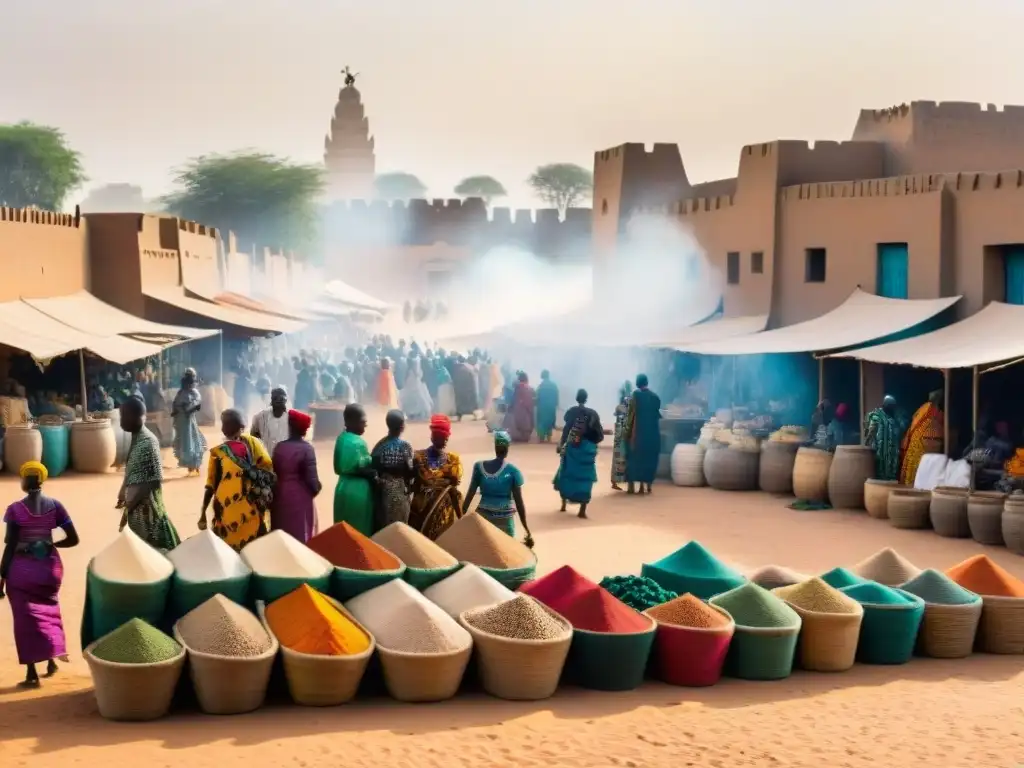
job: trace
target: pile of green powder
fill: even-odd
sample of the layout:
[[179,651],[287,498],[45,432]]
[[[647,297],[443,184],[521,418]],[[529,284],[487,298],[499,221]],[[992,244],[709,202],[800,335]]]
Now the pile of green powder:
[[912,598],[900,591],[875,582],[856,584],[841,590],[845,595],[856,600],[860,603],[870,605],[881,605],[892,606],[905,605],[909,606],[917,604]]
[[674,599],[678,596],[675,592],[662,588],[652,579],[640,576],[626,575],[606,577],[600,581],[600,586],[622,602],[634,609],[641,612]]
[[842,589],[852,586],[869,582],[846,568],[836,567],[820,576],[821,579],[830,586],[836,589]]
[[927,603],[942,605],[964,605],[973,603],[979,598],[976,594],[963,588],[944,574],[934,569],[927,569],[903,585],[901,589],[919,597]]
[[125,664],[151,664],[167,661],[179,655],[182,649],[177,642],[141,619],[136,618],[127,622],[100,641],[92,651],[93,656],[106,662]]
[[793,627],[800,623],[800,616],[780,598],[751,582],[711,598],[710,603],[727,611],[733,618],[736,625],[757,628],[770,628]]

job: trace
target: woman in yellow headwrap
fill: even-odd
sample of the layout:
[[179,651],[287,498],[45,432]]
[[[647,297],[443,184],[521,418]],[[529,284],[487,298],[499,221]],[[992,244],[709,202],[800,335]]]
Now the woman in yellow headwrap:
[[[47,468],[40,462],[30,461],[22,465],[19,472],[26,497],[9,505],[3,519],[6,525],[5,544],[0,564],[0,597],[4,597],[5,589],[12,609],[15,645],[20,663],[26,665],[27,673],[20,687],[39,687],[39,679],[36,664],[47,662],[46,676],[51,676],[57,672],[56,659],[66,660],[66,643],[58,597],[63,575],[63,567],[57,549],[76,546],[79,542],[78,535],[67,512],[60,502],[42,494],[42,487],[48,476]],[[54,529],[62,529],[65,536],[55,542],[53,535]]]

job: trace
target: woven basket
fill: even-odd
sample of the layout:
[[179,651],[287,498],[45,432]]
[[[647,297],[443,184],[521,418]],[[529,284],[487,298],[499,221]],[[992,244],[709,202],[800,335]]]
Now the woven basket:
[[329,593],[337,600],[346,601],[374,588],[403,577],[407,567],[403,563],[398,569],[371,571],[358,570],[341,567],[335,567],[330,579]]
[[693,687],[704,687],[716,684],[721,676],[735,629],[735,624],[730,615],[722,608],[710,606],[730,620],[727,625],[714,628],[698,628],[681,626],[657,621],[658,626],[654,644],[653,667],[658,678],[670,685]]
[[657,629],[657,622],[645,615],[650,627],[642,632],[624,634],[587,631],[575,628],[565,671],[566,679],[587,689],[606,691],[618,691],[633,690],[642,684],[649,661]]
[[908,488],[898,488],[890,491],[887,507],[888,519],[893,527],[903,529],[923,529],[930,526],[930,514],[931,492],[923,490]]
[[[375,641],[371,633],[335,600],[324,596],[336,609],[366,634],[370,641],[369,647],[361,653],[348,655],[334,656],[301,653],[281,646],[283,667],[290,695],[297,704],[307,706],[333,706],[349,702],[355,697],[375,647]],[[269,635],[277,640],[265,616],[265,604],[259,600],[256,605],[257,613]]]
[[[765,628],[745,626],[737,624],[730,644],[724,670],[727,675],[745,680],[775,680],[787,678],[791,674],[802,622],[799,614],[793,611],[791,626]],[[710,606],[717,607],[713,597],[709,602]]]
[[968,496],[968,519],[972,538],[979,543],[994,546],[1002,546],[1004,542],[1002,534],[1002,511],[1006,498],[1006,494],[994,492],[974,492]]
[[747,579],[738,573],[735,577],[705,577],[692,574],[682,574],[671,572],[661,568],[654,564],[642,564],[641,576],[651,579],[664,589],[680,594],[689,593],[703,600],[708,600],[714,596],[730,590],[742,585]]
[[715,448],[706,451],[703,465],[704,475],[709,486],[719,490],[742,491],[756,490],[758,486],[758,471],[760,455],[758,451],[745,450],[733,448]]
[[1012,509],[1008,507],[1003,510],[1001,523],[1003,540],[1008,550],[1019,555],[1024,555],[1024,510],[1018,509]]
[[871,517],[878,519],[888,519],[888,499],[891,490],[904,487],[897,481],[893,481],[874,479],[866,479],[864,485],[864,504],[867,514]]
[[910,603],[894,604],[861,603],[864,612],[856,654],[857,661],[869,664],[893,665],[906,663],[912,658],[926,604],[918,596],[896,589],[904,597],[914,601]]
[[327,594],[330,590],[332,574],[329,572],[323,576],[302,578],[298,577],[278,577],[253,573],[250,582],[251,599],[269,603],[293,591],[304,584],[308,585],[319,592]]
[[855,663],[859,637],[864,614],[863,606],[857,604],[857,613],[832,613],[809,611],[787,601],[788,605],[802,618],[802,624],[796,654],[800,667],[806,670],[822,672],[841,672],[850,669]]
[[264,703],[275,657],[279,649],[278,641],[271,635],[271,647],[259,656],[234,658],[213,655],[193,650],[184,642],[177,623],[174,627],[174,639],[188,651],[190,676],[200,708],[204,713],[225,715],[246,713],[257,709]]
[[377,650],[387,691],[396,700],[410,703],[443,701],[451,698],[457,693],[472,654],[473,645],[469,643],[465,648],[450,652],[436,653],[410,653],[391,650],[378,645]]
[[532,563],[516,568],[509,568],[505,569],[482,566],[478,566],[481,570],[512,591],[516,591],[519,587],[535,578],[537,563],[536,555],[534,555]]
[[865,481],[871,477],[875,470],[875,457],[873,449],[858,445],[838,445],[835,451],[833,460],[830,466],[828,478],[828,492],[831,505],[838,509],[863,509],[865,501],[864,497]]
[[573,637],[573,630],[570,623],[542,603],[535,601],[563,627],[563,634],[555,639],[525,640],[502,637],[476,629],[467,618],[484,608],[465,611],[459,617],[459,622],[473,637],[477,670],[482,687],[489,695],[508,700],[536,701],[551,697],[556,691],[567,660]]
[[436,568],[416,568],[407,566],[403,575],[404,580],[419,591],[423,591],[458,571],[462,568],[463,563],[458,563],[454,565]]
[[793,473],[793,493],[797,499],[816,502],[828,502],[828,479],[833,458],[833,454],[827,451],[808,447],[800,447],[797,452],[794,462]]
[[986,596],[982,596],[983,605],[976,641],[976,649],[984,653],[999,654],[1024,654],[1024,598],[1016,597]]
[[109,720],[124,721],[151,721],[164,716],[169,712],[186,658],[186,652],[183,646],[177,656],[167,661],[149,664],[124,664],[105,661],[94,657],[93,652],[99,640],[86,647],[83,654],[90,670],[97,706],[101,716]]
[[762,442],[758,475],[758,485],[761,491],[779,494],[790,494],[793,489],[793,469],[799,444],[794,442],[773,441],[767,440]]
[[131,583],[107,581],[93,573],[91,559],[87,571],[86,591],[81,631],[81,644],[83,648],[91,644],[94,640],[111,632],[133,618],[140,618],[155,627],[161,627],[164,619],[171,582],[171,577],[148,583]]
[[703,469],[705,449],[699,445],[681,443],[674,446],[670,456],[670,471],[673,484],[684,487],[700,487],[706,484]]
[[184,580],[175,572],[172,576],[169,604],[170,620],[175,622],[182,617],[218,593],[244,607],[249,605],[250,575],[207,582],[195,582]]
[[951,538],[970,538],[971,535],[968,516],[968,490],[963,488],[947,487],[940,486],[933,489],[929,512],[930,520],[933,528],[938,535]]
[[926,603],[917,643],[916,652],[921,655],[936,658],[954,659],[967,657],[972,653],[983,607],[982,599],[980,595],[973,603],[957,605]]

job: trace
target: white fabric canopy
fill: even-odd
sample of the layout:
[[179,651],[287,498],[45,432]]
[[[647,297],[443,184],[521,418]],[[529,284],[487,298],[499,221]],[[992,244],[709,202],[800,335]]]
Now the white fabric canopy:
[[324,294],[329,298],[342,303],[350,305],[354,308],[375,310],[381,312],[388,310],[391,305],[339,280],[331,280],[324,287]]
[[115,334],[98,335],[85,332],[62,322],[38,310],[24,301],[0,302],[0,343],[26,352],[38,360],[44,360],[83,349],[107,360],[122,365],[157,354],[161,350],[161,345],[138,340]]
[[191,340],[205,338],[216,335],[218,331],[162,324],[139,318],[103,302],[87,291],[80,291],[72,295],[54,297],[22,299],[25,303],[56,320],[84,332],[98,336],[119,335],[149,337],[161,340]]
[[702,343],[682,345],[675,347],[681,351],[710,355],[741,355],[812,352],[852,347],[907,330],[937,315],[958,301],[960,297],[923,300],[909,300],[885,298],[856,289],[845,302],[828,313],[807,321],[776,329]]
[[152,286],[143,288],[142,293],[147,296],[183,310],[229,325],[265,333],[289,333],[301,330],[306,326],[302,322],[237,307],[224,305],[188,296],[180,286]]
[[1020,332],[1024,324],[1024,306],[992,302],[977,313],[958,322],[927,334],[866,348],[854,349],[829,355],[885,364],[902,364],[925,368],[942,369],[967,368],[1001,362],[1024,357],[1024,335]]
[[709,342],[757,333],[765,330],[768,320],[768,315],[756,315],[758,316],[726,317],[717,318],[693,325],[672,336],[670,341],[651,343],[651,347],[670,349],[677,349],[682,346]]

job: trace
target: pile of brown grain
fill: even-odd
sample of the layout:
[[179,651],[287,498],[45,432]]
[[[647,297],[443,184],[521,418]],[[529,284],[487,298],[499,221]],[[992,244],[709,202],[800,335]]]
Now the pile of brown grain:
[[498,569],[512,569],[524,567],[532,563],[535,559],[531,550],[523,544],[505,533],[477,513],[473,512],[462,517],[438,538],[436,543],[459,561],[468,562],[482,567]]
[[797,584],[772,590],[775,595],[796,607],[809,612],[822,613],[851,614],[860,611],[859,603],[848,597],[818,577],[814,577]]
[[446,568],[457,565],[458,561],[437,544],[410,526],[400,521],[388,525],[373,536],[372,540],[394,554],[409,567],[424,569]]

